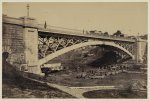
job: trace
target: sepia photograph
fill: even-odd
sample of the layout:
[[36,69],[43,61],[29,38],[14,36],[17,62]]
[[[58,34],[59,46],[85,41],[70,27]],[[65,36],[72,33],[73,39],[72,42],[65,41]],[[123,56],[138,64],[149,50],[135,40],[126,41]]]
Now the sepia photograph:
[[2,99],[19,98],[35,98],[58,99],[133,99],[148,99],[148,49],[148,2],[2,2],[2,54]]

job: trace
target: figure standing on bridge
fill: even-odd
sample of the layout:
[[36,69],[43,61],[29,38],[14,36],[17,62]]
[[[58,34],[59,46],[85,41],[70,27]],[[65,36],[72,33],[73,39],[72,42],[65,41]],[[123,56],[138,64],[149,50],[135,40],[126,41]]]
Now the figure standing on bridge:
[[47,24],[45,20],[44,28],[46,29],[47,28]]

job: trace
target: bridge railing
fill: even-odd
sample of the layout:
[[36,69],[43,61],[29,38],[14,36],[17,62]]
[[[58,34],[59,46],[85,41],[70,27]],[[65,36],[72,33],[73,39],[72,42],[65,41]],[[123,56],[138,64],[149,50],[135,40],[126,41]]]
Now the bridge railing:
[[47,25],[45,29],[44,25],[40,24],[38,24],[38,27],[44,29],[45,30],[49,30],[53,32],[54,30],[54,32],[58,32],[70,34],[78,34],[76,33],[80,34],[83,34],[83,30],[73,29],[61,27],[55,26]]
[[23,21],[22,20],[18,18],[14,18],[6,16],[2,18],[4,19],[1,21],[8,23],[16,24],[21,25],[23,25]]
[[45,29],[43,24],[38,24],[38,28],[39,28],[45,31],[49,31],[55,33],[67,34],[74,35],[84,36],[89,37],[102,38],[106,39],[104,38],[108,39],[123,40],[129,41],[133,41],[135,40],[129,37],[122,37],[110,35],[105,35],[97,33],[90,33],[89,31],[85,30],[72,29],[68,28],[53,26],[47,25],[47,26]]

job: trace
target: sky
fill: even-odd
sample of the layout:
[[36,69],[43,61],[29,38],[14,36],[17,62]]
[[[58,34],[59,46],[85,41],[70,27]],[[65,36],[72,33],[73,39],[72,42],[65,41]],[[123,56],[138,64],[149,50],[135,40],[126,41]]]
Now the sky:
[[118,30],[125,34],[132,35],[141,35],[148,34],[148,4],[145,2],[131,2],[133,3],[125,2],[126,3],[120,2],[121,3],[113,2],[115,3],[107,2],[108,3],[100,2],[95,2],[91,3],[91,2],[65,3],[66,2],[60,3],[62,2],[56,3],[52,2],[42,3],[43,2],[37,3],[31,3],[33,2],[26,3],[20,2],[22,3],[6,2],[8,3],[3,3],[2,8],[3,14],[5,14],[8,16],[12,17],[16,17],[18,18],[23,16],[27,16],[27,4],[29,4],[30,5],[29,16],[34,18],[37,19],[38,23],[43,24],[44,24],[46,20],[47,24],[48,25],[57,26],[74,29],[84,30],[88,30],[88,31],[92,30],[96,30],[104,32],[109,32],[107,33],[111,34],[115,33]]

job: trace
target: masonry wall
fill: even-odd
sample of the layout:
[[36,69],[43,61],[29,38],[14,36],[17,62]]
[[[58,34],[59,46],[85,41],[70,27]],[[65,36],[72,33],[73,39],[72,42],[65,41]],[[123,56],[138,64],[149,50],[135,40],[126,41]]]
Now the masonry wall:
[[4,52],[8,52],[10,54],[8,59],[6,60],[13,65],[17,66],[18,67],[20,66],[18,65],[25,63],[25,56],[24,52],[25,48],[25,43],[23,39],[24,39],[24,34],[23,36],[24,31],[22,26],[11,24],[7,24],[3,23],[2,36],[2,51]]
[[28,72],[38,74],[42,73],[41,72],[40,68],[38,64],[38,32],[36,28],[24,28],[24,40],[26,41],[25,44],[25,51],[26,61],[28,65]]
[[139,61],[142,63],[146,61],[145,59],[147,57],[145,56],[147,52],[146,53],[147,49],[146,51],[147,47],[146,49],[147,45],[147,42],[145,41],[140,41],[139,43],[138,41],[139,47],[139,53],[138,51],[139,55],[138,53],[139,59]]

